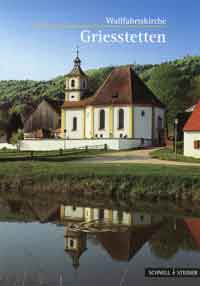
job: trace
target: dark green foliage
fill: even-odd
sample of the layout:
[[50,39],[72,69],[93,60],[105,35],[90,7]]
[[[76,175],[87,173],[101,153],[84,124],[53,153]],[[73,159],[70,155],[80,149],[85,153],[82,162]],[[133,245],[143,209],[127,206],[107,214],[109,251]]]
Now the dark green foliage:
[[166,105],[167,109],[167,120],[169,127],[172,127],[175,118],[178,113],[183,112],[187,108],[196,103],[199,98],[200,100],[200,57],[191,57],[189,56],[182,59],[162,64],[152,68],[144,71],[141,76],[146,82],[150,88],[159,99]]
[[184,221],[179,219],[180,220],[174,219],[175,220],[168,219],[156,234],[151,239],[149,243],[150,244],[150,248],[153,253],[156,257],[167,259],[171,259],[178,251],[185,250],[193,250],[198,249],[194,240],[190,234],[189,236],[188,230],[185,226]]
[[151,157],[153,158],[162,159],[160,160],[176,161],[192,163],[199,163],[200,165],[200,159],[197,158],[187,157],[183,155],[183,142],[177,142],[177,154],[175,154],[175,153],[172,149],[168,148],[164,148],[157,150],[151,152]]
[[[200,202],[200,181],[199,177],[200,171],[199,167],[185,166],[171,166],[131,164],[101,164],[87,163],[76,161],[77,154],[73,157],[64,153],[61,161],[57,150],[58,159],[55,154],[52,162],[50,155],[46,154],[41,155],[36,152],[29,154],[30,159],[24,161],[19,157],[21,152],[16,153],[10,150],[10,155],[17,160],[9,160],[7,152],[6,157],[4,162],[5,152],[1,152],[0,177],[0,191],[10,192],[12,189],[16,192],[30,187],[31,194],[33,186],[37,192],[41,189],[47,189],[53,193],[60,193],[64,192],[80,196],[90,196],[97,195],[100,197],[121,200],[139,199],[144,201],[146,199],[156,202],[160,200],[169,200],[175,202],[183,200],[193,207],[193,202]],[[25,157],[25,154],[20,155]]]
[[104,68],[88,70],[87,74],[89,77],[90,81],[89,83],[91,91],[96,91],[107,77],[113,69],[115,67],[108,67]]

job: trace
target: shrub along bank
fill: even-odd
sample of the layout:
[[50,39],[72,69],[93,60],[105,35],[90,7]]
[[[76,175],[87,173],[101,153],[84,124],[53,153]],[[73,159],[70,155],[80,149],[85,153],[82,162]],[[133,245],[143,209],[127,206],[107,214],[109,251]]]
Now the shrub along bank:
[[196,201],[200,200],[200,167],[161,166],[157,165],[123,164],[93,164],[95,163],[88,164],[77,162],[35,162],[29,161],[27,162],[4,162],[0,164],[0,190],[8,192],[27,192],[34,193],[38,191],[56,193],[65,193],[91,197],[93,196],[118,198],[119,199],[126,199],[128,198],[158,200],[160,199]]

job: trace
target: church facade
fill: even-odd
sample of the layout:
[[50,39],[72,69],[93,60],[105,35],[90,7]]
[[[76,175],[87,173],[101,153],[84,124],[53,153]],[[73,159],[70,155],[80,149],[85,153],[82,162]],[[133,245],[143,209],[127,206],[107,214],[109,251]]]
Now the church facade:
[[88,96],[89,92],[89,78],[84,72],[81,67],[81,61],[77,52],[77,56],[74,60],[74,66],[71,72],[66,76],[65,89],[65,99],[61,113],[61,137],[67,139],[85,139],[98,140],[115,139],[131,139],[140,140],[141,144],[146,140],[151,145],[158,144],[162,146],[164,135],[165,107],[148,88],[145,84],[136,74],[130,66],[121,67],[113,69],[109,76],[92,96]]

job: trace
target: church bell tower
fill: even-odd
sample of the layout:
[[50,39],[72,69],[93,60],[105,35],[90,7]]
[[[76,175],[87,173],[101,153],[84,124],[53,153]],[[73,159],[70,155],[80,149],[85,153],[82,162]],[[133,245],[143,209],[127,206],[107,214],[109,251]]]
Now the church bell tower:
[[83,71],[81,67],[81,61],[79,57],[79,51],[77,47],[76,56],[74,60],[74,66],[70,73],[68,75],[67,73],[66,82],[65,97],[65,101],[79,101],[85,97],[83,96],[87,93],[88,89],[88,77]]

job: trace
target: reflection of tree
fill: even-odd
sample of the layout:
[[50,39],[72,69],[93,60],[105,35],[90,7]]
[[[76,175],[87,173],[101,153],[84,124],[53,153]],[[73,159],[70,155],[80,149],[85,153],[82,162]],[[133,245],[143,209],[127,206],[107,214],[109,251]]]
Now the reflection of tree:
[[7,201],[10,208],[10,211],[13,213],[19,213],[22,207],[22,202],[18,200],[9,200]]
[[151,251],[155,256],[166,259],[169,259],[175,255],[178,251],[182,249],[185,250],[194,250],[198,249],[186,226],[183,220],[177,220],[171,221],[173,220],[169,221],[166,221],[164,225],[160,229],[151,239],[149,242]]

